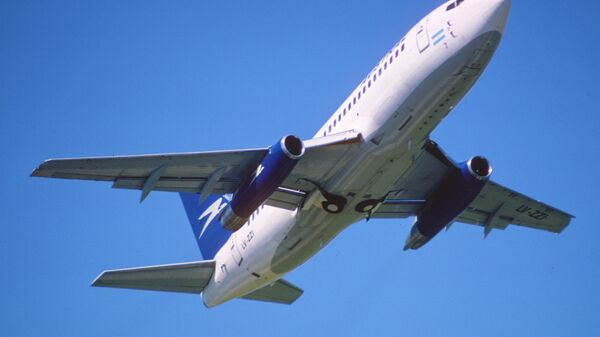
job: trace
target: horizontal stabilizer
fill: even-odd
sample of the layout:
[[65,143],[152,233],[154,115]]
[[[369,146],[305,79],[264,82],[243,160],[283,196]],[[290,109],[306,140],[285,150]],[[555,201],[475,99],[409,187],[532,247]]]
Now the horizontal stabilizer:
[[286,304],[291,304],[303,294],[303,290],[290,283],[286,281],[281,279],[274,283],[266,286],[255,291],[242,297],[244,299],[277,303]]
[[210,280],[214,271],[215,265],[215,261],[209,260],[203,261],[143,267],[104,271],[93,281],[92,286],[136,289],[173,292],[193,293],[200,294]]

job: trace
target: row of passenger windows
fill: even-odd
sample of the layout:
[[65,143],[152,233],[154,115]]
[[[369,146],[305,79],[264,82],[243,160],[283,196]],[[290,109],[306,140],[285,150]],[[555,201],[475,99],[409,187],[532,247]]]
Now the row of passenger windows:
[[255,216],[258,216],[260,212],[261,209],[264,209],[265,205],[264,204],[260,206],[260,207],[256,209],[254,213],[253,212],[248,220],[248,224],[255,219]]
[[[342,117],[346,115],[352,108],[361,98],[366,92],[377,80],[378,76],[381,76],[384,70],[387,70],[388,66],[388,62],[391,65],[395,59],[399,58],[399,54],[405,50],[404,38],[394,46],[395,52],[388,57],[390,59],[384,58],[383,70],[380,65],[375,72],[374,70],[359,86],[359,88],[362,84],[362,90],[359,90],[357,93],[348,104],[344,107],[343,112],[339,113],[337,117],[333,119],[333,123],[329,124],[328,128],[323,133],[323,137],[331,133],[332,129],[336,127],[339,121],[341,122]],[[397,48],[399,44],[401,44],[400,48]]]

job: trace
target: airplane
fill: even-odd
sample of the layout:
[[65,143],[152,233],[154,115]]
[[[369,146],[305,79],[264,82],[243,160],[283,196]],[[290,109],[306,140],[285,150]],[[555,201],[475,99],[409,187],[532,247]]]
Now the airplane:
[[140,203],[153,191],[179,192],[203,259],[193,262],[103,271],[93,282],[93,286],[201,294],[204,305],[210,308],[236,298],[290,304],[302,295],[303,290],[282,278],[322,249],[344,229],[361,220],[415,218],[403,250],[417,250],[455,222],[481,226],[485,237],[493,230],[503,230],[510,224],[559,233],[571,223],[572,215],[528,197],[491,180],[492,166],[484,156],[475,156],[463,162],[454,162],[429,135],[469,91],[489,63],[502,38],[511,6],[511,0],[450,0],[423,18],[391,48],[310,140],[287,134],[270,147],[227,151],[58,159],[46,160],[30,174],[37,177],[110,181],[113,188],[141,190]]

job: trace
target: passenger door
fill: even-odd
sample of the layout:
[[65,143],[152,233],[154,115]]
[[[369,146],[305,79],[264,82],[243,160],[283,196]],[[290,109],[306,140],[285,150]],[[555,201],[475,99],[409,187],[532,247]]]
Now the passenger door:
[[426,50],[429,46],[430,42],[429,41],[428,28],[427,30],[428,22],[428,17],[426,17],[419,23],[417,27],[416,38],[417,46],[420,53],[421,53]]

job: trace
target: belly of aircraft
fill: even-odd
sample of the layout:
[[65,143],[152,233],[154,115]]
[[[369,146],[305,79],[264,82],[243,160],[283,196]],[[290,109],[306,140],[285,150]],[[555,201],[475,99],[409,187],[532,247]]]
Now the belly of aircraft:
[[421,80],[419,85],[415,87],[407,98],[396,107],[395,111],[376,133],[384,136],[374,142],[366,139],[357,151],[350,153],[352,166],[340,171],[328,186],[332,192],[346,197],[348,202],[343,212],[338,214],[329,214],[316,205],[299,212],[296,222],[276,250],[271,262],[271,270],[277,274],[284,274],[301,264],[321,249],[346,227],[365,218],[366,214],[357,212],[354,207],[363,200],[384,198],[392,186],[404,172],[410,168],[415,154],[419,152],[423,143],[437,124],[448,114],[472,86],[490,60],[500,40],[500,32],[489,32],[475,39]]

